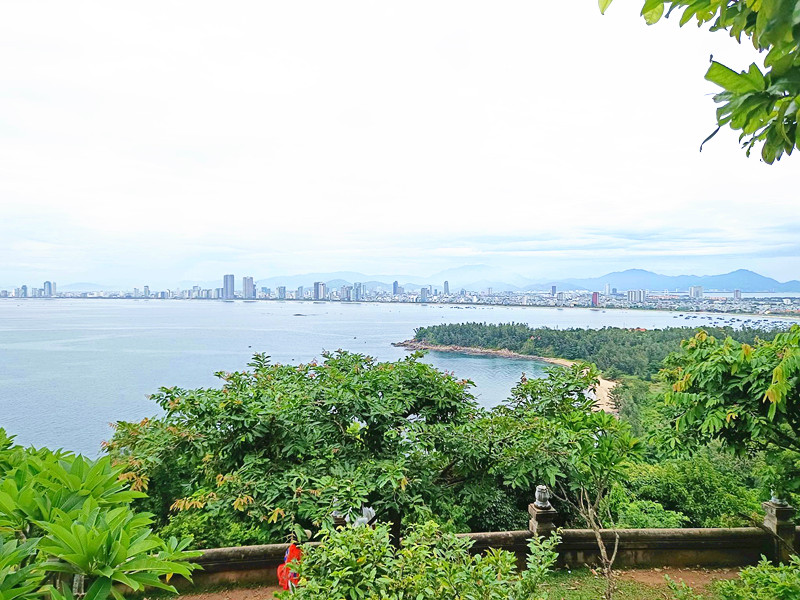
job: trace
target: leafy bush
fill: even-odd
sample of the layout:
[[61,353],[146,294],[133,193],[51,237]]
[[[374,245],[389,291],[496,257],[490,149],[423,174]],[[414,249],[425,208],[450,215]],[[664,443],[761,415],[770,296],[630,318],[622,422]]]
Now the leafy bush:
[[758,491],[749,486],[746,471],[737,474],[721,466],[724,457],[715,454],[708,448],[689,458],[671,459],[655,465],[641,464],[631,467],[624,485],[633,499],[657,503],[668,512],[679,513],[687,518],[685,525],[693,527],[727,527],[747,524],[743,515],[752,515],[760,510]]
[[678,512],[667,510],[657,502],[645,500],[635,500],[628,503],[619,509],[616,525],[621,528],[680,528],[689,520],[686,516]]
[[[112,457],[126,468],[126,475],[148,487],[153,497],[141,505],[156,512],[165,532],[182,532],[203,525],[203,542],[210,545],[281,542],[288,538],[302,539],[305,530],[317,531],[331,521],[331,512],[359,512],[364,505],[371,506],[381,519],[397,525],[423,505],[447,519],[448,507],[463,505],[459,497],[465,486],[490,488],[476,477],[467,480],[459,470],[463,444],[451,448],[444,440],[451,438],[448,428],[469,421],[479,410],[469,391],[469,383],[440,372],[413,355],[402,361],[381,363],[362,355],[339,352],[325,355],[324,363],[299,365],[272,365],[266,356],[255,355],[250,371],[217,374],[225,382],[221,389],[186,390],[165,387],[154,397],[166,414],[136,423],[120,423],[107,448]],[[474,494],[475,498],[488,504],[487,494]],[[467,514],[458,525],[464,527]]]
[[134,513],[129,504],[144,494],[127,489],[128,484],[120,479],[122,469],[112,467],[110,459],[104,458],[95,462],[60,451],[25,449],[18,446],[0,428],[0,600],[28,600],[51,591],[54,600],[71,596],[71,591],[59,593],[57,587],[71,588],[74,581],[80,591],[82,581],[87,584],[86,599],[103,600],[109,596],[122,597],[117,585],[122,584],[137,592],[146,586],[175,591],[174,587],[163,582],[161,576],[181,575],[189,579],[195,566],[185,561],[196,554],[183,551],[190,541],[172,538],[165,541],[152,533],[150,515]]
[[[783,564],[776,566],[772,564],[764,557],[758,565],[743,569],[738,579],[716,582],[715,587],[715,596],[723,600],[795,600],[800,597],[800,557],[795,556],[787,566]],[[705,596],[697,593],[684,583],[678,583],[666,577],[670,589],[674,600],[704,600]]]
[[419,600],[439,600],[443,598],[480,598],[486,600],[532,600],[543,597],[537,594],[542,581],[556,560],[555,546],[559,541],[556,535],[545,541],[532,540],[527,570],[521,574],[517,572],[515,554],[500,550],[490,550],[484,555],[470,554],[471,540],[443,532],[433,521],[412,526],[398,549],[392,546],[388,526],[380,524],[373,528],[343,528],[329,533],[320,546],[305,546],[303,559],[292,567],[299,575],[298,587],[294,595],[284,591],[279,597],[301,600],[338,600],[345,597],[354,600],[375,600],[389,598],[409,598]]
[[718,591],[723,600],[795,600],[800,597],[800,557],[794,556],[790,564],[775,566],[763,557],[759,564],[742,570],[738,580],[725,581],[718,584]]

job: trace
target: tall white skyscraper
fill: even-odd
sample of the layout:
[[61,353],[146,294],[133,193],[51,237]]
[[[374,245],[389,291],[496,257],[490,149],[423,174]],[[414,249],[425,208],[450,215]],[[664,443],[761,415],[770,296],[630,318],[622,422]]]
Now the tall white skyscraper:
[[242,282],[242,297],[245,299],[255,299],[256,295],[254,281],[253,277],[244,276]]
[[223,299],[233,299],[235,295],[234,292],[234,274],[225,274],[223,280]]
[[324,282],[314,282],[314,300],[324,300],[326,296],[326,286]]

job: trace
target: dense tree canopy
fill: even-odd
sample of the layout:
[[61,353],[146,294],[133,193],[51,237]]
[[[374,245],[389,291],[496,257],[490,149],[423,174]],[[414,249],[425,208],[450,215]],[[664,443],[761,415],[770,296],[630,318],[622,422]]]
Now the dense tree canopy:
[[[623,374],[647,378],[656,373],[667,355],[678,348],[681,341],[694,335],[699,329],[682,327],[649,330],[616,328],[590,329],[568,329],[532,328],[525,324],[516,323],[502,324],[472,323],[462,323],[422,327],[415,330],[415,340],[434,345],[449,345],[495,349],[506,349],[522,354],[546,357],[557,357],[594,363],[607,375],[613,377]],[[708,327],[706,331],[718,337],[731,337],[744,343],[754,343],[757,338],[771,339],[774,335],[773,331],[748,328],[736,329],[729,327]]]
[[[717,111],[718,127],[729,126],[740,133],[740,140],[748,155],[760,143],[762,160],[771,164],[800,145],[800,129],[797,124],[800,101],[800,2],[795,0],[645,0],[641,12],[648,24],[655,24],[665,15],[680,12],[680,26],[695,20],[699,26],[710,24],[711,31],[726,31],[739,42],[743,36],[750,40],[756,50],[766,53],[763,71],[754,63],[745,70],[740,72],[712,60],[705,78],[724,89],[713,98],[720,105]],[[604,12],[614,0],[599,0],[600,9]]]
[[737,342],[729,338],[720,340],[703,332],[684,342],[680,350],[669,357],[664,375],[672,387],[665,400],[677,409],[674,418],[677,428],[702,440],[716,439],[740,453],[753,450],[763,450],[775,470],[772,484],[779,493],[800,492],[800,326],[795,325],[790,331],[778,334],[772,341],[760,341],[754,345]]

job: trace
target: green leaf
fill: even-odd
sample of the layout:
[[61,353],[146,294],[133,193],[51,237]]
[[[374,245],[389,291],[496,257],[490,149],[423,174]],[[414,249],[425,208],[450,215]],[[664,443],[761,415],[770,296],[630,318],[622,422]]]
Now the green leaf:
[[[751,92],[760,91],[764,86],[759,87],[756,76],[749,73],[738,73],[716,61],[712,61],[711,65],[705,76],[706,80],[716,84],[728,91],[741,94]],[[763,76],[761,80],[763,85]]]
[[641,13],[648,25],[652,25],[658,22],[662,18],[665,9],[663,0],[648,0],[644,6]]
[[601,14],[605,14],[605,12],[609,6],[610,6],[613,0],[598,0],[598,4],[601,12]]
[[105,600],[110,594],[112,586],[112,580],[105,577],[101,577],[94,582],[89,588],[84,596],[84,600]]

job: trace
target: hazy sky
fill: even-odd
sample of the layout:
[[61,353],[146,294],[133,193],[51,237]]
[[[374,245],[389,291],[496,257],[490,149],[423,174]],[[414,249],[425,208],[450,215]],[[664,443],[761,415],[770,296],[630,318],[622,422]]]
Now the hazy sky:
[[619,0],[601,17],[596,2],[347,1],[291,2],[37,2],[5,0],[0,13],[0,285],[38,284],[45,279],[136,285],[215,279],[226,271],[263,277],[288,273],[341,270],[426,274],[464,264],[490,264],[540,278],[599,275],[610,270],[638,267],[670,274],[709,274],[746,267],[783,280],[800,277],[800,155],[770,167],[739,151],[735,133],[722,132],[698,154],[699,144],[714,127],[713,86],[702,79],[710,56],[742,69],[758,57],[750,46],[688,26],[680,30],[675,18],[648,28],[637,15],[642,1]]

